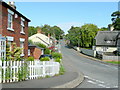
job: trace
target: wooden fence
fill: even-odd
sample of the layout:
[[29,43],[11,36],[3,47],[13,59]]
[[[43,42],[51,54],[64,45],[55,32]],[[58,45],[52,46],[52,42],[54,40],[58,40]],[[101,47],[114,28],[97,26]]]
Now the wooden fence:
[[8,82],[6,83],[12,82],[16,82],[24,80],[35,79],[43,77],[47,76],[45,75],[54,76],[55,74],[59,74],[60,64],[58,62],[46,61],[40,62],[42,61],[27,61],[29,62],[21,61],[0,61],[0,83],[4,83]]

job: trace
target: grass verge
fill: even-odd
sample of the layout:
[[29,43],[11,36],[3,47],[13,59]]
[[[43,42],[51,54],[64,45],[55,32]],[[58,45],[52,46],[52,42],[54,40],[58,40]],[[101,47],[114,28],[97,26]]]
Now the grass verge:
[[60,68],[59,74],[62,75],[65,73],[65,69],[63,65],[61,65]]
[[104,62],[115,64],[120,64],[120,61],[106,61]]

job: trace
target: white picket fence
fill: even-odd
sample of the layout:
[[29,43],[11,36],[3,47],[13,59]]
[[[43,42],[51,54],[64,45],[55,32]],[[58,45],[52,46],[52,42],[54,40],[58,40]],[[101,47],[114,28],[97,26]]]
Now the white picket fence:
[[54,76],[55,74],[59,74],[60,64],[58,62],[46,61],[40,62],[42,61],[30,61],[26,62],[22,61],[3,61],[5,62],[0,61],[0,83],[4,83],[8,82],[6,83],[13,82],[17,82],[23,80],[36,79],[41,77],[45,77],[46,75],[50,76]]

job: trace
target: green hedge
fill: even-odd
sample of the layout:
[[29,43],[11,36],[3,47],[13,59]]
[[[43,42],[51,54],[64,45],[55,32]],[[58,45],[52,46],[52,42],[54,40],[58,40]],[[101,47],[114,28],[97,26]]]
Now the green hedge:
[[62,54],[61,53],[53,52],[52,53],[52,57],[54,58],[58,58],[62,59]]
[[48,57],[44,57],[39,60],[41,61],[50,61],[50,58]]
[[31,56],[27,58],[27,61],[34,61],[34,58]]
[[50,54],[50,49],[46,48],[44,52],[44,54]]
[[55,61],[56,62],[57,62],[61,63],[61,59],[60,58],[56,58]]

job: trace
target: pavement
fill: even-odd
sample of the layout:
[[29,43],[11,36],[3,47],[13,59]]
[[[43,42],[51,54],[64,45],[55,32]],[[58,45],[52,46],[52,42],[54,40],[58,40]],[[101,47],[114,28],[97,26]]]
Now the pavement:
[[83,54],[78,51],[76,52],[78,52],[80,56],[85,57],[92,60],[102,63],[110,65],[119,66],[119,64],[116,64],[108,63],[102,60],[95,58],[94,57]]
[[84,75],[82,73],[74,72],[65,72],[65,74],[63,75],[56,76],[48,78],[41,79],[37,79],[25,81],[18,82],[12,83],[8,83],[2,84],[2,88],[4,89],[5,88],[74,88],[78,86],[84,79]]

